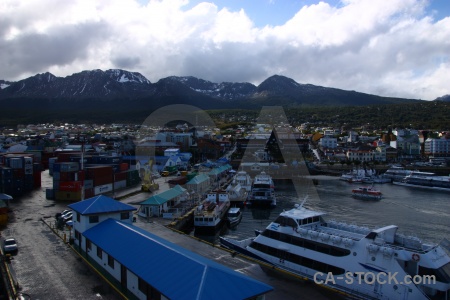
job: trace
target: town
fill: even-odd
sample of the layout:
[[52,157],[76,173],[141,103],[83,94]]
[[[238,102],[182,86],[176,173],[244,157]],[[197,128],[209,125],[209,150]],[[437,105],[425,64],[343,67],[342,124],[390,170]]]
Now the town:
[[[373,171],[373,180],[394,167],[406,170],[416,170],[447,177],[450,173],[450,132],[397,128],[387,128],[383,130],[370,130],[362,126],[350,129],[317,126],[307,122],[293,127],[284,119],[268,122],[260,119],[244,118],[242,125],[222,126],[196,126],[180,120],[162,127],[127,124],[54,124],[20,125],[13,129],[3,129],[0,138],[1,192],[10,197],[5,199],[1,215],[2,226],[8,226],[14,212],[9,205],[10,200],[28,196],[32,191],[41,190],[45,199],[66,204],[69,208],[57,214],[54,221],[45,221],[51,229],[56,231],[78,253],[87,259],[89,265],[110,277],[110,282],[124,285],[118,292],[126,297],[146,298],[150,295],[176,297],[180,296],[160,287],[154,276],[139,269],[139,261],[127,259],[116,245],[110,243],[117,232],[121,232],[116,238],[126,240],[139,248],[143,245],[159,253],[153,241],[159,238],[142,228],[151,219],[175,231],[189,234],[192,229],[197,233],[212,230],[213,236],[223,221],[240,223],[241,214],[233,222],[227,214],[228,208],[265,203],[272,207],[277,205],[273,185],[276,180],[292,180],[317,174],[333,175],[342,178],[359,170],[363,170],[362,180],[368,177],[367,171]],[[226,268],[218,267],[229,280],[240,281],[252,287],[243,290],[236,298],[263,299],[267,293],[276,293],[271,286],[234,274],[230,275]],[[167,241],[163,241],[169,250],[167,260],[176,259],[177,248]],[[187,251],[183,262],[196,261],[196,254]],[[134,291],[128,287],[135,282],[139,285],[139,291]],[[167,282],[174,275],[166,271]],[[106,262],[113,272],[101,265]],[[100,236],[110,236],[109,243]],[[233,209],[233,214],[240,213],[239,209]],[[228,243],[231,250],[236,245]],[[122,274],[115,271],[120,266]],[[265,176],[269,180],[264,187]],[[348,181],[356,179],[351,175]]]

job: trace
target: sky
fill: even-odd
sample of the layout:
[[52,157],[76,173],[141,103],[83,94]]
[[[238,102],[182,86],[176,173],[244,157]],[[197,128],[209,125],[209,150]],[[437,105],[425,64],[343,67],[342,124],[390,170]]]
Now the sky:
[[17,81],[39,73],[47,72],[63,77],[85,70],[122,69],[140,73],[152,82],[170,76],[193,76],[213,82],[249,82],[257,85],[272,75],[283,75],[301,83],[351,90],[384,96],[431,100],[450,93],[450,0],[326,0],[322,1],[300,0],[215,0],[208,1],[190,0],[38,0],[1,0],[0,5],[0,80]]

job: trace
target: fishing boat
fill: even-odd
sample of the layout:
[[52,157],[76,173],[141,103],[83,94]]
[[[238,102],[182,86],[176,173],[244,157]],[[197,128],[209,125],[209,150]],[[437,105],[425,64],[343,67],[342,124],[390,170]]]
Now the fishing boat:
[[248,192],[251,190],[252,182],[251,176],[246,172],[242,170],[243,171],[238,171],[237,173],[234,177],[232,181],[232,184],[235,185],[239,184],[242,188]]
[[[220,242],[222,246],[263,262],[260,267],[294,275],[293,277],[307,279],[358,299],[447,299],[450,295],[450,242],[445,239],[440,244],[426,243],[414,236],[407,236],[398,232],[398,226],[392,225],[372,229],[337,221],[326,221],[326,213],[306,208],[301,204],[296,204],[293,209],[281,212],[278,218],[267,226],[265,230],[255,237],[242,240],[220,237]],[[433,279],[427,280],[429,274]]]
[[195,234],[214,234],[218,228],[220,228],[224,221],[227,212],[230,207],[230,201],[227,192],[219,190],[208,193],[206,199],[195,209],[194,216],[194,220]]
[[252,187],[247,199],[246,204],[251,205],[269,206],[273,207],[276,206],[276,202],[275,191],[274,183],[271,176],[267,174],[264,171],[257,175],[256,175],[253,181]]
[[235,227],[236,226],[241,222],[242,218],[242,212],[240,208],[238,207],[231,207],[228,211],[226,217],[228,226],[231,228]]
[[382,197],[382,193],[378,190],[372,186],[370,187],[361,187],[353,189],[352,190],[352,197],[357,198],[365,200],[380,200]]
[[413,171],[407,176],[406,176],[401,180],[393,183],[397,185],[407,186],[411,187],[415,187],[431,189],[445,191],[450,191],[450,176],[439,176],[431,172],[427,172]]

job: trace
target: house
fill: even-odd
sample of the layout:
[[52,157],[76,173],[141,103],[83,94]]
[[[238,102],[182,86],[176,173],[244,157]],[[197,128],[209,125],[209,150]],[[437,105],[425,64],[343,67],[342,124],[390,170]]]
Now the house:
[[265,294],[273,290],[272,287],[244,275],[168,241],[134,225],[131,218],[134,207],[114,200],[105,196],[99,196],[68,205],[74,211],[73,222],[73,229],[75,233],[74,247],[90,264],[104,275],[128,299],[219,299],[265,299]]
[[186,183],[186,189],[192,193],[193,191],[198,196],[203,195],[210,187],[210,178],[208,175],[204,174],[200,174],[191,179],[190,181]]
[[[187,190],[178,185],[168,190],[155,195],[139,203],[140,207],[137,214],[143,217],[156,216],[158,217],[161,216],[168,218],[172,218],[173,214],[176,213],[173,209],[188,198]],[[170,213],[165,215],[164,213]]]

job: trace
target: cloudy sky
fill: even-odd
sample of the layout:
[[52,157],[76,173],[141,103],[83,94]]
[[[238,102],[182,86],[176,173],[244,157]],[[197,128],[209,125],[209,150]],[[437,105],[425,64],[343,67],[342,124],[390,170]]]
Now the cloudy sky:
[[212,0],[208,2],[195,0],[69,0],[0,0],[0,79],[14,81],[47,71],[62,77],[84,70],[118,68],[141,73],[153,82],[168,76],[194,76],[213,82],[250,82],[257,85],[270,76],[276,74],[287,76],[299,82],[370,93],[379,95],[429,100],[450,93],[450,0],[327,0],[323,1],[299,0]]

